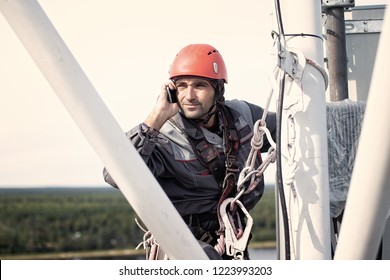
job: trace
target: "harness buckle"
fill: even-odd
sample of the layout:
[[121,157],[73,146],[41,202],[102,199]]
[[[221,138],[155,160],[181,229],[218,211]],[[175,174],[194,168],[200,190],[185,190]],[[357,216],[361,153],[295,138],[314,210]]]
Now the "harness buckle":
[[233,155],[227,154],[226,163],[227,174],[229,172],[231,172],[236,173],[240,171],[239,168],[238,163],[236,161],[236,157]]
[[[220,207],[220,211],[223,222],[225,226],[225,234],[226,250],[226,254],[235,258],[233,259],[243,259],[245,250],[250,236],[251,230],[253,223],[253,219],[248,212],[242,202],[233,198],[226,198],[222,203]],[[241,235],[241,231],[237,231],[237,229],[234,223],[234,218],[231,211],[229,212],[227,211],[227,207],[230,203],[237,204],[245,215],[247,219],[245,228]],[[231,210],[232,206],[228,208]]]

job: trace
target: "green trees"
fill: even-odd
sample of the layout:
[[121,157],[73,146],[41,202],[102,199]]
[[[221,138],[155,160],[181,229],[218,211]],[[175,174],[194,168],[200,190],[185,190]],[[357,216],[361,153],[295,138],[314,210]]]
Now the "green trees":
[[251,212],[251,215],[254,221],[252,232],[253,236],[252,241],[254,242],[271,241],[276,241],[276,223],[275,200],[275,192],[273,188],[266,188],[262,198],[260,201]]
[[[105,188],[54,188],[32,189],[0,189],[0,255],[51,252],[82,251],[116,249],[134,249],[142,240],[143,232],[135,223],[136,214],[120,192],[109,187]],[[254,219],[253,235],[252,242],[275,240],[275,221],[274,194],[273,189],[267,188],[261,202],[251,213]]]

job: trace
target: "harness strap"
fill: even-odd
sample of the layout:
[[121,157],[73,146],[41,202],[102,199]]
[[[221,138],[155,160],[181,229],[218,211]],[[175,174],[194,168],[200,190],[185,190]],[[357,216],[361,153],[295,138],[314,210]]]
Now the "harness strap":
[[239,173],[239,169],[238,164],[236,160],[236,153],[239,147],[240,142],[238,132],[235,126],[234,120],[231,111],[226,108],[225,106],[221,106],[222,113],[225,116],[224,121],[225,121],[224,126],[228,129],[224,129],[224,136],[226,140],[225,144],[226,158],[226,167],[225,176],[223,184],[223,191],[218,203],[217,211],[220,228],[217,232],[218,235],[220,235],[224,232],[225,228],[223,220],[221,216],[220,209],[221,204],[225,199],[231,195],[236,188],[237,180],[237,174]]
[[192,143],[193,148],[196,152],[196,154],[201,162],[208,167],[210,171],[214,176],[216,180],[218,183],[223,182],[223,180],[225,176],[224,168],[220,168],[223,167],[221,161],[219,154],[216,148],[212,145],[204,138],[203,138],[196,144],[197,143]]
[[[207,141],[205,137],[201,138],[200,140],[190,139],[189,142],[194,142],[190,145],[195,145],[195,150],[198,157],[208,167],[218,183],[220,185],[224,188],[224,184],[227,174],[239,172],[235,154],[239,146],[239,138],[232,113],[224,104],[217,103],[217,107],[222,115],[223,125],[223,134],[225,140],[224,147],[224,151],[226,158],[224,163],[221,162],[217,149]],[[236,182],[235,177],[234,180]]]

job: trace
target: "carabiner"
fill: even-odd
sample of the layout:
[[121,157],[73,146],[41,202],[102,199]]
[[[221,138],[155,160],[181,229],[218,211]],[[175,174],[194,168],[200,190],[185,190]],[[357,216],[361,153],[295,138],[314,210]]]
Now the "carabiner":
[[[253,219],[240,200],[236,200],[233,198],[226,198],[222,203],[220,207],[220,211],[223,222],[225,226],[226,254],[235,258],[233,259],[243,259],[245,250],[248,242],[253,224]],[[245,215],[247,219],[245,228],[242,235],[238,239],[235,233],[235,226],[231,222],[229,218],[229,214],[227,212],[227,206],[231,203],[237,204]]]

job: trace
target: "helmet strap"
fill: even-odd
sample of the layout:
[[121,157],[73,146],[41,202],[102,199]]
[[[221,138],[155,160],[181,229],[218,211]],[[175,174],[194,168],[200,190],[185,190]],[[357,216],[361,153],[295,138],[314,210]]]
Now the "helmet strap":
[[195,122],[200,123],[204,125],[208,124],[208,123],[212,116],[213,116],[217,113],[217,109],[216,104],[215,102],[210,108],[208,112],[203,115],[199,118],[195,119],[193,119]]

